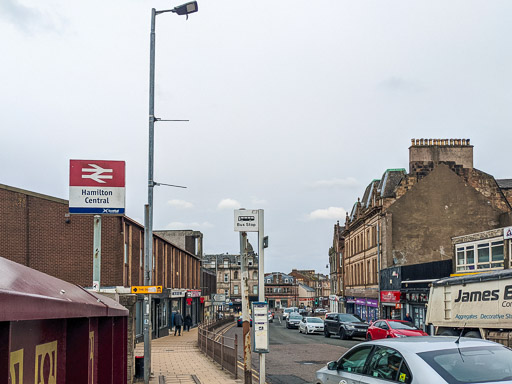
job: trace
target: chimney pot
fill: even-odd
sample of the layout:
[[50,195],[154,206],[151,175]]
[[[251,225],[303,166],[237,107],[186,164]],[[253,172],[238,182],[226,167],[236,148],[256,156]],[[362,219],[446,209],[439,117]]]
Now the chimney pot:
[[432,139],[428,139],[429,144],[431,147],[432,143]]
[[466,141],[468,146],[470,145],[470,139],[466,139],[468,140]]
[[411,145],[414,146],[415,144],[415,139],[413,139],[415,138],[411,139]]
[[454,139],[450,139],[450,144],[448,145],[453,145],[454,143]]

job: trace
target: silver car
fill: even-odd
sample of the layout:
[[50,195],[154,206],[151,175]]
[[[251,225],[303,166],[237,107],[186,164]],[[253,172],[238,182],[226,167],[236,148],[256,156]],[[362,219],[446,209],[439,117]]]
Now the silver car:
[[383,384],[393,382],[411,384],[443,384],[486,383],[507,383],[512,384],[512,350],[500,344],[484,340],[469,338],[423,336],[392,339],[384,339],[362,343],[353,347],[338,360],[328,363],[327,366],[317,371],[315,384]]
[[315,317],[304,317],[299,324],[299,332],[302,333],[309,334],[314,333],[318,333],[323,334],[324,332],[324,322],[321,318]]

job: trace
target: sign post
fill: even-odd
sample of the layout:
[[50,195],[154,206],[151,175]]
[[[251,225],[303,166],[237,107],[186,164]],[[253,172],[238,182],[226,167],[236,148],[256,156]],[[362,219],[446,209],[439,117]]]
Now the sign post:
[[[244,367],[246,383],[252,383],[250,376],[251,356],[250,354],[251,336],[249,332],[249,324],[247,324],[247,334],[246,329],[247,314],[249,306],[248,289],[246,286],[248,282],[247,251],[247,236],[246,232],[258,232],[258,250],[259,254],[258,273],[258,297],[259,303],[253,310],[254,333],[252,346],[254,351],[259,353],[260,368],[259,377],[259,384],[265,384],[265,354],[269,349],[261,347],[263,340],[267,337],[267,348],[268,346],[268,307],[265,302],[264,285],[264,249],[269,238],[265,239],[264,232],[264,212],[262,209],[252,210],[239,209],[234,211],[234,230],[240,232],[240,250],[241,264],[242,286],[242,306],[244,345]],[[265,304],[265,309],[266,328],[261,319],[261,314],[262,308],[261,304]],[[259,310],[260,328],[257,331],[257,319],[255,310]]]
[[101,286],[101,215],[105,214],[112,215],[123,215],[125,211],[125,161],[87,160],[70,160],[69,209],[70,214],[94,214],[93,257],[93,279],[92,286],[94,291],[99,291]]

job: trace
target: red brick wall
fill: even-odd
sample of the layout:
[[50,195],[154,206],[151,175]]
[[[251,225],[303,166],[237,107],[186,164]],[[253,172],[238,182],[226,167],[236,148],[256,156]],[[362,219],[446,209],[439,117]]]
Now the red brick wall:
[[[0,256],[72,283],[87,287],[92,286],[93,262],[93,217],[77,215],[66,217],[68,213],[68,201],[12,188],[0,186]],[[102,216],[102,235],[101,286],[117,286],[144,285],[144,278],[140,266],[140,248],[144,249],[144,228],[136,223],[122,217]],[[165,285],[166,274],[170,273],[167,282],[167,288],[199,288],[199,282],[195,277],[199,275],[200,264],[194,257],[158,237],[155,237],[156,264],[154,285]],[[128,231],[129,267],[125,272],[124,253],[124,245],[125,239],[124,230]],[[186,266],[198,270],[193,272],[183,270]],[[175,271],[179,271],[179,276],[175,276]],[[167,266],[164,260],[167,253]]]

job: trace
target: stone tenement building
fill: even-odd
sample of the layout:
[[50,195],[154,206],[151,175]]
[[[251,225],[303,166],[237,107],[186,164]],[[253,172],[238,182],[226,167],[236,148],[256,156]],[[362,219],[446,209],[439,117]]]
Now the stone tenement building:
[[[242,311],[242,295],[240,255],[226,254],[218,254],[216,255],[205,255],[203,259],[203,267],[213,271],[217,277],[216,281],[217,285],[216,293],[226,294],[226,297],[230,299],[232,304],[231,307],[235,312]],[[255,253],[248,256],[248,262],[249,278],[248,282],[249,294],[249,302],[258,301],[258,257]]]
[[[343,286],[337,293],[343,293],[342,301],[347,312],[359,313],[363,318],[373,319],[379,316],[401,318],[407,312],[412,314],[418,326],[424,323],[425,303],[428,299],[427,280],[442,277],[452,271],[453,246],[451,238],[461,235],[489,230],[508,225],[511,221],[511,186],[508,180],[497,180],[492,176],[473,167],[473,147],[467,139],[413,139],[409,151],[409,172],[402,168],[386,170],[380,179],[372,180],[361,198],[357,199],[350,214],[346,218],[344,228],[336,224],[331,261],[342,266]],[[331,265],[331,271],[337,270]]]

